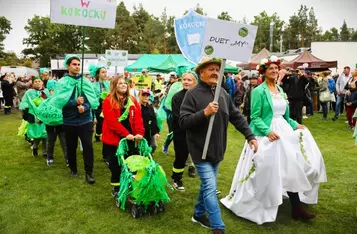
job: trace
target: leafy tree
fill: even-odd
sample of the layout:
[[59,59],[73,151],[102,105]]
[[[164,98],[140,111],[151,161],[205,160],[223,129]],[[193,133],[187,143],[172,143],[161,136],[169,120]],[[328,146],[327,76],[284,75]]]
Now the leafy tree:
[[338,41],[340,40],[340,36],[337,28],[332,28],[330,29],[331,33],[331,41]]
[[86,38],[85,42],[87,49],[88,47],[88,52],[93,53],[100,54],[104,54],[106,49],[108,49],[107,47],[107,43],[106,39],[108,34],[110,30],[105,28],[87,27],[85,32]]
[[319,40],[319,39],[321,35],[321,30],[318,25],[318,21],[315,15],[314,9],[312,8],[311,7],[308,14],[307,31],[305,45],[307,46],[311,46],[311,42]]
[[63,55],[67,53],[79,53],[81,50],[81,39],[82,35],[80,27],[71,25],[56,24],[52,24],[49,17],[42,17],[35,15],[33,18],[28,20],[28,24],[24,27],[28,34],[28,37],[23,39],[23,43],[30,47],[23,50],[23,54],[40,60],[40,66],[46,67],[50,66],[49,62],[51,57],[57,55]]
[[305,40],[307,36],[308,32],[307,33],[308,20],[309,20],[307,15],[308,9],[306,5],[301,5],[301,6],[298,12],[299,27],[299,31],[301,42],[301,47],[305,47]]
[[180,50],[177,44],[174,29],[174,19],[176,19],[172,16],[171,15],[168,19],[167,24],[167,45],[168,53],[174,54],[176,53],[180,53]]
[[219,14],[217,18],[223,20],[229,21],[233,21],[233,19],[229,14],[228,12],[221,12],[220,16]]
[[[207,13],[205,13],[203,9],[200,5],[198,2],[194,9],[194,11],[198,13],[199,14],[203,15],[207,15]],[[187,9],[184,13],[184,16],[188,11]]]
[[254,21],[250,24],[258,26],[258,29],[255,42],[254,51],[254,52],[258,52],[262,49],[265,48],[269,49],[270,33],[270,23],[274,21],[273,42],[273,51],[278,51],[279,47],[279,45],[278,41],[280,40],[280,35],[282,34],[283,24],[284,26],[284,21],[280,20],[279,16],[275,13],[274,14],[270,16],[264,11],[259,14],[260,15],[254,16]]
[[0,18],[0,58],[3,58],[5,54],[4,51],[4,46],[3,42],[5,39],[7,34],[9,34],[12,29],[11,27],[11,23],[6,17],[2,16]]
[[19,60],[17,56],[14,52],[11,52],[7,53],[3,53],[3,59],[0,59],[0,66],[11,66],[20,65]]
[[353,32],[351,36],[351,41],[355,41],[356,43],[357,39],[357,30],[355,31],[354,29]]
[[148,53],[152,53],[155,51],[159,51],[161,54],[164,50],[163,41],[164,27],[161,23],[159,19],[153,17],[149,19],[145,25],[143,33],[143,37],[141,41],[139,42],[140,47],[143,48],[143,52]]
[[347,24],[345,20],[344,21],[342,27],[339,29],[341,30],[340,33],[340,37],[341,41],[350,41],[351,34],[349,28],[348,29]]
[[120,2],[117,8],[116,15],[116,25],[113,30],[109,30],[106,37],[106,41],[107,49],[120,49],[127,50],[131,53],[137,53],[138,49],[136,48],[138,36],[137,26],[134,19],[126,8],[124,2]]
[[137,7],[135,4],[134,9],[132,16],[136,24],[138,32],[141,33],[143,32],[144,28],[144,27],[146,23],[151,17],[151,16],[143,7],[142,3],[139,3]]

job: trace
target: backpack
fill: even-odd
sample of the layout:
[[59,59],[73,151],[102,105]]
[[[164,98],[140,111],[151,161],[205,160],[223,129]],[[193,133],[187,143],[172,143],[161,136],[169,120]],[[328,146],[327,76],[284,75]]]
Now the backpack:
[[334,93],[336,89],[336,87],[334,79],[330,79],[329,77],[328,82],[328,88],[330,92],[330,93]]

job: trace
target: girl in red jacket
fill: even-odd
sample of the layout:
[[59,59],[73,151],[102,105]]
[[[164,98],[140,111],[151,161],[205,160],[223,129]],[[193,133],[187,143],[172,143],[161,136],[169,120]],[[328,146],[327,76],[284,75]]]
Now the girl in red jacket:
[[125,138],[129,140],[128,144],[130,149],[128,155],[125,157],[135,154],[139,154],[135,148],[134,140],[141,140],[145,134],[140,106],[133,96],[129,95],[129,89],[128,85],[123,77],[116,77],[111,80],[110,93],[104,101],[103,104],[103,113],[104,117],[102,133],[103,151],[104,156],[109,159],[109,166],[111,173],[111,185],[113,186],[112,195],[115,197],[119,190],[119,185],[121,170],[121,168],[118,164],[118,159],[116,155],[116,151],[119,143],[122,138]]

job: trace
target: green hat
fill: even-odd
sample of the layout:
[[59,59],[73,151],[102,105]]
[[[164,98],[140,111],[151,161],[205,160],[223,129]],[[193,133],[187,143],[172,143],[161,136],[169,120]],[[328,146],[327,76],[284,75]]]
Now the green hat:
[[79,60],[80,62],[80,57],[77,55],[73,54],[69,54],[65,56],[64,65],[65,68],[68,68],[67,63],[67,61],[71,58],[75,58]]
[[221,59],[207,56],[205,56],[205,58],[204,56],[198,65],[195,70],[195,72],[199,75],[201,69],[207,66],[208,65],[212,64],[216,64],[220,66],[221,66]]
[[47,89],[50,90],[54,90],[56,86],[56,81],[54,80],[48,80],[46,86]]
[[49,70],[46,68],[40,68],[39,72],[40,70],[40,75],[42,75],[44,73],[49,73]]
[[42,78],[38,76],[33,76],[32,79],[32,84],[35,80],[40,79],[42,82]]
[[105,68],[105,67],[104,65],[100,65],[90,64],[89,67],[90,75],[91,77],[95,77],[96,74],[98,70],[102,69],[100,68]]

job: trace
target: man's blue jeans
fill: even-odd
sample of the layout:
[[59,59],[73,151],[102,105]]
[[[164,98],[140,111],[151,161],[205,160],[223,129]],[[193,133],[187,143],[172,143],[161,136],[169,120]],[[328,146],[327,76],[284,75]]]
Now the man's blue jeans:
[[338,117],[340,113],[341,107],[342,104],[343,106],[344,98],[344,94],[343,96],[339,95],[337,95],[336,106],[335,112],[335,116],[336,116]]
[[219,206],[219,202],[216,193],[217,186],[216,179],[219,166],[219,163],[215,164],[208,162],[203,162],[195,165],[201,181],[199,194],[197,203],[195,207],[194,215],[198,217],[204,216],[207,211],[207,213],[213,230],[217,229],[224,230],[225,226],[222,220],[221,216],[221,212]]

